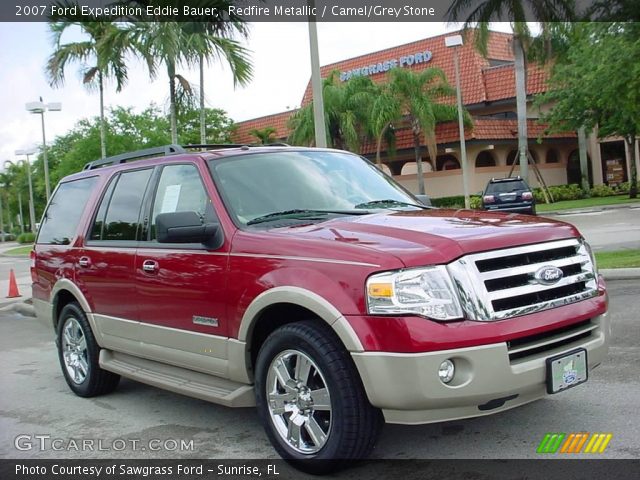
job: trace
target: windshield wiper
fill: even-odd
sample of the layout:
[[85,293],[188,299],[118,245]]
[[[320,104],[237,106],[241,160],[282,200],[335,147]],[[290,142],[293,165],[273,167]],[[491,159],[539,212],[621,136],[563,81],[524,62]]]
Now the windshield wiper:
[[326,216],[330,214],[353,215],[362,215],[368,213],[366,212],[343,210],[325,210],[303,209],[292,209],[283,211],[270,213],[262,216],[257,217],[247,222],[247,226],[284,218],[301,219],[312,219],[319,216]]
[[354,208],[358,209],[377,208],[384,208],[395,207],[410,206],[419,208],[424,209],[431,209],[432,207],[427,206],[413,203],[405,202],[392,199],[382,199],[380,200],[375,200],[355,205]]

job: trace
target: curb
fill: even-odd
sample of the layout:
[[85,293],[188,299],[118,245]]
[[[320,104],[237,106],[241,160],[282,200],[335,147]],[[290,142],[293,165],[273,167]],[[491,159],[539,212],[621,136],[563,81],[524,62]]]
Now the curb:
[[541,216],[557,216],[579,214],[583,214],[592,213],[609,210],[626,209],[636,209],[640,208],[640,202],[636,202],[634,203],[628,203],[609,205],[603,205],[599,206],[578,208],[570,209],[558,210],[546,212],[539,212],[538,215]]
[[613,280],[619,280],[640,279],[640,268],[622,268],[618,269],[602,269],[598,272],[608,281]]
[[24,316],[36,318],[35,309],[31,303],[31,298],[20,301],[8,302],[0,305],[0,313],[9,312],[18,313]]

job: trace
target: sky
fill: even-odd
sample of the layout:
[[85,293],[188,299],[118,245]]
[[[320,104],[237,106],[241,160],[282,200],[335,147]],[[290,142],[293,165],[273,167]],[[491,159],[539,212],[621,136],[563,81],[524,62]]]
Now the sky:
[[[45,122],[47,143],[68,131],[82,118],[97,116],[99,112],[99,100],[97,92],[87,91],[82,84],[79,64],[72,64],[67,68],[65,85],[55,89],[49,85],[44,72],[46,61],[53,49],[48,25],[44,23],[0,23],[0,138],[0,171],[5,160],[16,160],[15,150],[35,147],[42,144],[41,116],[31,114],[25,110],[25,103],[37,100],[41,96],[45,102],[62,102],[62,111],[45,113]],[[308,27],[306,23],[290,22],[286,23],[250,23],[250,37],[242,42],[250,51],[254,70],[253,80],[248,86],[234,88],[230,72],[222,62],[214,62],[206,68],[205,76],[206,106],[223,109],[235,121],[246,120],[298,107],[311,74]],[[321,65],[327,64],[402,44],[456,30],[459,26],[433,22],[413,23],[363,23],[318,23],[319,52]],[[162,70],[154,81],[150,79],[146,67],[133,57],[129,63],[129,80],[127,86],[117,94],[112,84],[108,84],[105,93],[105,105],[131,107],[139,112],[153,103],[167,109],[168,81]],[[196,85],[199,81],[198,71],[181,68],[177,71]],[[62,41],[76,41],[82,38],[79,31],[71,31]],[[491,29],[509,31],[509,24],[496,24]]]

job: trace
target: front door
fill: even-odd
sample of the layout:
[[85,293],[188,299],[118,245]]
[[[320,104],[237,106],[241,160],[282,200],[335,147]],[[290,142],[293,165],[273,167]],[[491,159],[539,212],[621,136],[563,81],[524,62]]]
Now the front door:
[[141,339],[145,356],[176,365],[222,376],[226,376],[226,345],[227,327],[225,319],[225,288],[228,253],[225,246],[213,251],[200,244],[162,244],[157,242],[155,232],[155,219],[158,214],[182,211],[194,211],[199,214],[205,223],[215,221],[215,213],[197,165],[192,163],[166,164],[158,175],[157,187],[146,208],[148,214],[145,220],[145,241],[140,242],[135,261],[136,289]]

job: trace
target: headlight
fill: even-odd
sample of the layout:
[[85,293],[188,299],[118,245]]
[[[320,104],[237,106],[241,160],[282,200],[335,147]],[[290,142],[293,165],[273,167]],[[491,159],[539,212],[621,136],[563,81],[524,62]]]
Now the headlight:
[[376,274],[368,278],[366,287],[367,291],[368,310],[371,315],[408,314],[415,314],[438,320],[456,320],[462,318],[463,314],[449,274],[444,266],[431,267],[412,269]]

